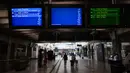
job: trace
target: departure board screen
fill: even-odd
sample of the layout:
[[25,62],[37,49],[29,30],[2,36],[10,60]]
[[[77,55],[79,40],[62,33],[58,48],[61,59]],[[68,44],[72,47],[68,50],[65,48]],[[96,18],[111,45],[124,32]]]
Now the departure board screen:
[[82,8],[63,8],[65,7],[61,8],[62,7],[58,8],[52,8],[51,11],[51,25],[54,26],[64,26],[62,27],[67,26],[81,26],[82,24]]
[[106,25],[107,26],[112,25],[116,25],[120,24],[120,8],[90,8],[90,25],[98,26],[101,25],[105,26]]
[[13,8],[11,9],[12,15],[12,26],[41,26],[42,24],[42,8]]

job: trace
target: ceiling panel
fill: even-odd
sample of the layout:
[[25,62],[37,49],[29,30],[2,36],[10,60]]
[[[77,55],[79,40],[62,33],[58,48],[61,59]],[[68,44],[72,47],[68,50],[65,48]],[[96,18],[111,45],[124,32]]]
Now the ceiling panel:
[[39,40],[46,41],[55,41],[56,40],[56,36],[53,34],[56,34],[52,32],[48,32],[44,31],[46,32],[41,32],[39,35]]
[[21,33],[25,35],[26,35],[35,39],[38,39],[39,34],[40,33],[33,29],[17,29],[13,31]]
[[8,10],[0,10],[0,17],[8,17]]
[[0,18],[0,24],[8,24],[9,26],[9,22],[8,18]]
[[130,0],[116,0],[116,3],[121,4],[130,4]]

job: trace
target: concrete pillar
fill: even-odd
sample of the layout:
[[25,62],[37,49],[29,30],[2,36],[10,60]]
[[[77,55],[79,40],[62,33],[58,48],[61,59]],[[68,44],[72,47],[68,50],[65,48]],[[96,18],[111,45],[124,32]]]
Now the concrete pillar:
[[18,44],[15,44],[15,60],[17,56],[17,50]]
[[117,53],[119,55],[120,59],[122,59],[121,52],[121,42],[119,36],[117,34],[116,30],[112,32],[112,37],[113,35],[112,40],[112,45],[113,53]]
[[88,44],[88,57],[91,58],[91,54],[90,56],[91,53],[90,52],[91,48],[90,50],[90,44]]
[[32,47],[33,46],[29,45],[27,47],[27,55],[30,59],[32,56]]
[[38,54],[39,48],[38,46],[33,46],[31,50],[32,54],[31,58],[35,58],[34,59],[38,58]]
[[11,51],[11,43],[12,39],[13,38],[9,37],[8,46],[7,50],[7,54],[6,61],[7,59],[6,66],[6,70],[9,70],[10,66],[9,64]]
[[31,58],[33,58],[33,46],[31,49]]
[[27,44],[26,46],[25,52],[25,56],[27,56],[28,48]]

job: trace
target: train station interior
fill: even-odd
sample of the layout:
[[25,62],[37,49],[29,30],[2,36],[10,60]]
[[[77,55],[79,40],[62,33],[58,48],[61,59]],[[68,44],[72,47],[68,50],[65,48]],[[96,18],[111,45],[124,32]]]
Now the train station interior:
[[0,73],[130,73],[130,19],[130,8],[130,0],[11,0],[10,2],[7,0],[0,0]]

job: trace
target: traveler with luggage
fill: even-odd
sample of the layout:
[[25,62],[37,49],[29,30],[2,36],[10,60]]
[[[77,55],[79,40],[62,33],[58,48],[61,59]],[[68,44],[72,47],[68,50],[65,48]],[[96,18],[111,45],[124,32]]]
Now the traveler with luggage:
[[66,53],[65,53],[63,58],[64,60],[64,64],[66,67],[66,65],[68,58]]
[[71,66],[74,66],[75,63],[77,67],[78,61],[77,59],[76,61],[76,57],[74,53],[72,55],[72,58],[70,62],[71,62]]

